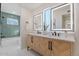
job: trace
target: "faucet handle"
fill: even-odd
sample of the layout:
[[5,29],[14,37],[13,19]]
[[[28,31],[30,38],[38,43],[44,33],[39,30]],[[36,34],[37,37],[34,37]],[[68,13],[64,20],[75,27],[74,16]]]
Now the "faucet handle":
[[55,36],[57,35],[56,32],[52,32],[54,33],[51,32],[54,37]]
[[58,35],[59,36],[60,36],[59,32]]

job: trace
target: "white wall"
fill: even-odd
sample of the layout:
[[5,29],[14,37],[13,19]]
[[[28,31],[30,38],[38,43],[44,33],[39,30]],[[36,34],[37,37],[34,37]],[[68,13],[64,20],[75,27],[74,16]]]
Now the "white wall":
[[75,27],[75,35],[74,33],[75,36],[75,41],[76,39],[74,49],[74,55],[78,55],[79,57],[79,3],[75,3],[77,4],[74,4],[74,17],[75,25],[74,23]]
[[[27,35],[26,34],[32,31],[32,14],[28,9],[22,8],[21,11],[21,22],[20,20],[21,24],[21,37],[22,41],[21,39],[22,43],[22,48],[25,48],[26,47],[26,43]],[[28,21],[28,23],[25,22]]]
[[39,7],[34,10],[33,11],[34,16],[35,15],[43,11],[44,9],[56,7],[57,6],[62,4],[60,3],[45,3],[47,4],[43,4]]
[[14,3],[2,3],[1,6],[1,11],[8,12],[6,13],[11,13],[16,15],[20,15],[21,13],[21,9],[18,4]]

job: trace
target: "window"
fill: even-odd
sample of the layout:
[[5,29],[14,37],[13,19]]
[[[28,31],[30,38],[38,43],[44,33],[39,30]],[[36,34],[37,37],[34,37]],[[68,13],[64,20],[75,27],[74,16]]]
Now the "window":
[[[34,28],[34,30],[42,30],[42,27],[44,31],[50,31],[50,27],[51,15],[51,9],[47,9],[43,11],[43,15],[42,13],[40,13],[34,16],[34,21],[33,19],[34,24],[33,22]],[[43,22],[42,23],[42,21],[43,21]]]
[[7,18],[7,24],[12,25],[18,25],[18,20],[17,19]]
[[44,31],[50,31],[50,21],[51,17],[50,19],[51,15],[51,12],[50,14],[51,10],[49,9],[48,9],[43,12],[44,16],[43,15],[44,23]]

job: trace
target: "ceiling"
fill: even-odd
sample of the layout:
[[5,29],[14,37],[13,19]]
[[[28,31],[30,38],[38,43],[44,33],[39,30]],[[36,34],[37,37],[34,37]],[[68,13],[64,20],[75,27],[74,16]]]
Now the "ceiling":
[[41,6],[43,3],[21,3],[20,6],[26,8],[30,9],[31,10],[37,9],[36,8]]

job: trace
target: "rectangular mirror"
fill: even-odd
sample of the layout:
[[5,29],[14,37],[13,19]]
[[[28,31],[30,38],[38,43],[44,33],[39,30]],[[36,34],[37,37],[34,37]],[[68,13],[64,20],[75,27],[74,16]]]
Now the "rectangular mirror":
[[52,9],[52,30],[73,30],[73,4],[65,4],[63,5]]
[[34,15],[33,23],[34,27],[33,26],[34,30],[42,30],[42,21],[43,23],[42,17],[42,13],[38,13],[40,14]]

